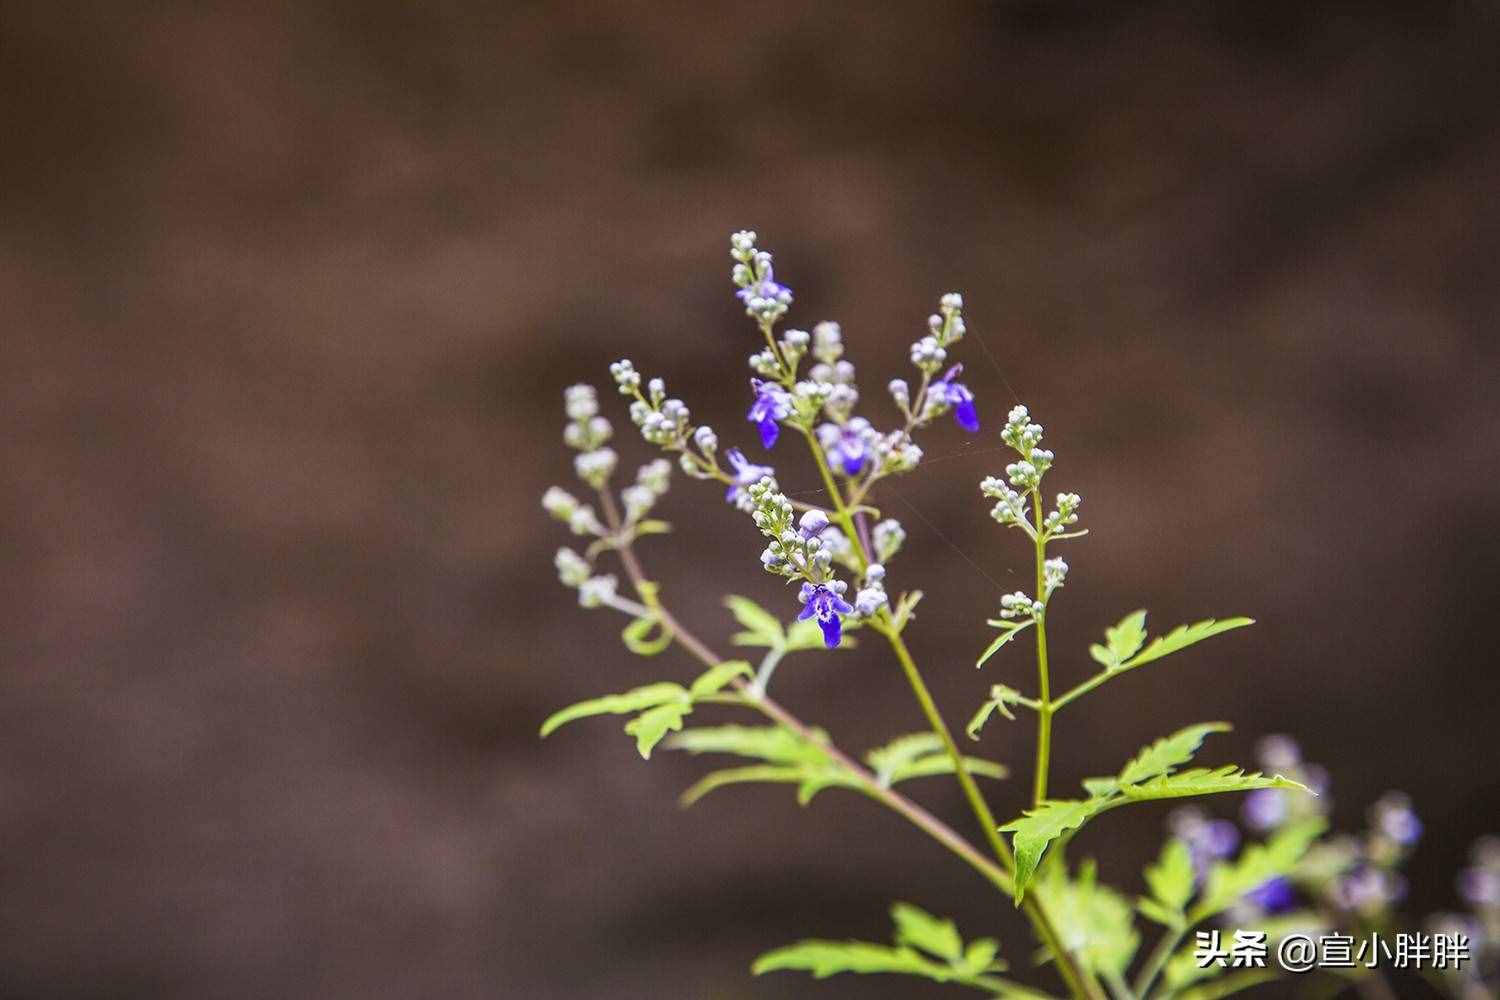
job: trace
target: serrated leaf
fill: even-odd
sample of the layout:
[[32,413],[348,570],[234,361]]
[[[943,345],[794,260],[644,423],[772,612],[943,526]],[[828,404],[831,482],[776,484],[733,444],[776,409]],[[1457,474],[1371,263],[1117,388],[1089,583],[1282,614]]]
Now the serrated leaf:
[[1163,657],[1216,635],[1253,624],[1254,620],[1246,617],[1235,617],[1222,620],[1208,619],[1188,625],[1180,625],[1167,634],[1153,639],[1144,649],[1121,664],[1122,669],[1133,668]]
[[1235,861],[1218,864],[1210,870],[1200,902],[1193,909],[1192,917],[1194,921],[1205,919],[1231,906],[1247,893],[1270,879],[1290,873],[1327,826],[1321,818],[1315,817],[1285,826],[1264,843],[1248,845]]
[[[1193,893],[1195,876],[1190,853],[1185,843],[1174,837],[1167,840],[1156,862],[1145,869],[1144,876],[1154,901],[1174,915],[1174,920],[1180,923],[1182,912]],[[1158,920],[1170,924],[1172,920]]]
[[978,741],[980,737],[980,732],[990,717],[1000,706],[1000,702],[995,699],[991,699],[980,706],[966,727],[966,734],[971,740]]
[[[751,599],[740,595],[729,595],[724,602],[745,631],[732,640],[739,645],[762,645],[775,646],[784,644],[785,635],[780,620]],[[764,642],[742,642],[741,638],[762,638]]]
[[1137,911],[1148,918],[1167,927],[1174,928],[1182,926],[1185,920],[1181,913],[1172,911],[1154,900],[1146,897],[1138,897],[1136,904]]
[[[671,643],[673,637],[671,632],[659,618],[652,615],[633,619],[622,631],[621,635],[624,643],[631,652],[643,656],[654,656],[666,649]],[[656,628],[656,634],[652,635],[652,630]]]
[[1001,648],[1013,640],[1026,628],[1035,622],[1014,623],[1002,620],[990,620],[989,624],[1002,628],[1001,634],[994,639],[981,654],[976,661],[976,668],[979,668]]
[[579,702],[562,709],[550,716],[541,726],[540,735],[544,738],[564,724],[582,718],[604,714],[625,714],[635,712],[668,702],[686,702],[690,693],[679,684],[668,682],[662,682],[641,687],[625,692]]
[[936,917],[913,905],[905,903],[895,903],[891,909],[891,916],[895,925],[895,939],[897,944],[913,947],[951,962],[958,960],[963,956],[963,943],[952,920]]
[[789,970],[809,972],[818,980],[841,973],[896,973],[920,976],[942,982],[953,978],[953,970],[926,959],[910,948],[898,948],[866,942],[811,939],[771,951],[760,956],[752,966],[752,974],[759,975],[770,971]]
[[1119,669],[1122,664],[1139,651],[1146,638],[1145,622],[1147,615],[1146,610],[1136,610],[1114,626],[1106,629],[1104,645],[1094,644],[1090,646],[1089,653],[1094,660],[1109,669]]
[[1155,778],[1140,784],[1123,786],[1122,793],[1127,799],[1140,801],[1178,798],[1252,790],[1259,788],[1292,788],[1308,791],[1305,786],[1277,775],[1268,777],[1258,772],[1247,772],[1233,764],[1213,769],[1201,768]]
[[[671,737],[666,745],[671,749],[683,750],[693,754],[710,753],[725,753],[758,759],[771,763],[790,763],[827,762],[828,754],[817,744],[784,727],[776,725],[759,726],[725,725],[713,727],[697,727],[685,730]],[[815,736],[824,735],[815,729]]]
[[942,739],[934,733],[929,731],[902,735],[891,740],[884,746],[870,750],[865,755],[866,761],[882,783],[888,784],[893,774],[904,766],[921,757],[943,749]]
[[1098,883],[1093,862],[1084,862],[1076,879],[1071,879],[1056,866],[1036,890],[1057,927],[1060,937],[1089,971],[1116,977],[1123,976],[1139,946],[1140,938],[1134,928],[1131,907],[1125,899],[1113,890]]
[[719,662],[699,676],[691,685],[690,694],[694,699],[718,693],[737,676],[754,677],[754,672],[749,663],[741,660]]
[[[894,772],[890,780],[892,784],[916,778],[951,774],[955,773],[952,759],[945,752],[928,756],[905,764]],[[965,755],[961,757],[966,769],[972,776],[1002,779],[1009,776],[1009,770],[1000,763],[986,759]]]
[[1120,785],[1133,785],[1154,777],[1171,773],[1176,767],[1191,760],[1209,733],[1228,731],[1232,728],[1228,723],[1212,722],[1186,727],[1167,737],[1159,739],[1143,750],[1122,769],[1118,779]]
[[1015,862],[1014,882],[1016,903],[1019,904],[1047,846],[1066,831],[1079,828],[1105,807],[1107,800],[1103,799],[1083,800],[1050,800],[1001,827],[999,831],[1012,833]]
[[645,759],[649,759],[653,749],[668,732],[682,729],[684,717],[692,711],[691,703],[666,703],[647,710],[625,725],[625,733],[635,736],[639,753]]
[[798,766],[775,765],[765,764],[718,770],[707,774],[683,793],[679,800],[684,807],[692,805],[712,791],[732,784],[749,783],[785,783],[800,784],[805,778],[804,770]]
[[1176,995],[1175,1000],[1218,1000],[1258,985],[1276,980],[1280,976],[1272,969],[1245,969],[1224,976],[1211,983],[1206,983],[1187,989]]
[[1111,777],[1084,778],[1082,785],[1092,798],[1106,797],[1114,794],[1118,791],[1119,785],[1118,779]]
[[999,951],[999,942],[991,938],[981,938],[973,941],[964,949],[963,964],[971,973],[978,974],[993,970],[999,965],[1004,965],[995,961]]
[[[785,643],[786,651],[791,652],[826,648],[824,637],[816,621],[810,619],[793,622],[787,629]],[[852,639],[845,635],[838,648],[845,648],[852,645]]]
[[895,903],[890,911],[895,927],[895,946],[853,940],[841,941],[818,939],[805,940],[761,955],[751,967],[755,975],[778,970],[805,971],[820,979],[841,973],[893,973],[919,976],[939,982],[959,982],[1003,996],[1033,998],[1043,995],[983,975],[987,972],[1005,969],[1004,963],[997,960],[998,942],[988,938],[974,940],[966,948],[953,923],[906,903]]

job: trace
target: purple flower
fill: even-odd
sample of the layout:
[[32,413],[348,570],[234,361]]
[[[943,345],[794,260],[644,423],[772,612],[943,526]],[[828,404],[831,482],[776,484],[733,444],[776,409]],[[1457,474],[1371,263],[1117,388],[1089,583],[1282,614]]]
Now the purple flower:
[[817,428],[819,439],[832,464],[849,477],[857,476],[863,469],[869,456],[869,440],[871,436],[871,425],[863,418],[857,417],[842,425],[826,423]]
[[1247,825],[1255,830],[1263,832],[1277,828],[1287,819],[1288,809],[1285,793],[1277,789],[1257,789],[1248,793],[1243,800],[1242,815]]
[[1197,879],[1203,879],[1213,862],[1226,858],[1233,854],[1240,841],[1238,829],[1229,821],[1218,819],[1210,819],[1194,807],[1186,807],[1173,814],[1170,821],[1174,834],[1187,845]]
[[826,646],[831,649],[839,646],[841,639],[841,615],[852,614],[853,608],[839,594],[827,585],[804,583],[799,594],[804,607],[797,620],[806,620],[815,616],[822,630]]
[[774,469],[768,466],[753,464],[747,460],[739,448],[731,448],[726,453],[726,457],[733,469],[733,481],[726,493],[726,501],[737,502],[742,490],[758,482],[763,478],[774,477]]
[[1458,882],[1459,892],[1470,905],[1479,908],[1500,907],[1500,871],[1482,867],[1475,867],[1461,871]]
[[973,395],[965,385],[952,381],[962,373],[962,365],[958,364],[949,369],[942,378],[932,383],[928,391],[930,399],[936,404],[952,408],[956,422],[961,428],[970,433],[978,433],[980,426]]
[[1405,881],[1395,874],[1366,864],[1361,864],[1335,884],[1334,897],[1338,904],[1347,910],[1364,914],[1375,912],[1401,900],[1406,892]]
[[1277,877],[1269,880],[1246,893],[1244,898],[1266,914],[1275,914],[1284,913],[1292,909],[1296,903],[1296,894],[1291,884],[1285,877]]
[[756,424],[764,447],[768,449],[773,447],[779,435],[779,421],[790,414],[790,393],[774,383],[752,378],[751,384],[755,397],[747,414],[748,421]]
[[745,279],[749,282],[735,294],[752,315],[772,321],[785,313],[793,298],[791,289],[775,281],[771,255],[765,252],[755,254],[753,265],[754,278],[750,277],[750,268],[746,268]]
[[1409,798],[1405,794],[1393,792],[1382,797],[1375,805],[1372,811],[1372,818],[1380,833],[1402,847],[1409,847],[1415,844],[1422,834],[1423,825],[1411,807]]
[[799,535],[805,540],[821,536],[830,524],[826,514],[819,510],[808,510],[799,518],[798,529]]

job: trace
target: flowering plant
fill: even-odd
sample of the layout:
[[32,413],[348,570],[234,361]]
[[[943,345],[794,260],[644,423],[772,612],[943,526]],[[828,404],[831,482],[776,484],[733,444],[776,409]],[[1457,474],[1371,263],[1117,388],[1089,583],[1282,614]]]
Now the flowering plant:
[[[576,590],[583,608],[612,607],[630,618],[621,636],[630,652],[651,657],[675,645],[698,661],[703,672],[569,705],[546,720],[542,736],[590,715],[626,715],[625,731],[648,760],[657,747],[742,758],[742,764],[710,772],[682,795],[691,804],[722,787],[743,783],[790,783],[805,804],[822,790],[840,787],[870,797],[925,832],[1021,909],[1062,989],[1075,998],[1218,997],[1272,978],[1265,950],[1298,934],[1354,943],[1395,927],[1394,907],[1404,891],[1399,868],[1422,834],[1409,800],[1395,792],[1377,802],[1363,836],[1327,836],[1327,776],[1283,736],[1262,742],[1259,771],[1233,765],[1191,766],[1208,736],[1230,728],[1217,721],[1186,726],[1147,745],[1115,772],[1084,781],[1081,793],[1056,795],[1050,785],[1054,722],[1064,709],[1104,685],[1197,644],[1253,623],[1246,617],[1210,618],[1151,635],[1145,610],[1126,615],[1087,650],[1099,670],[1069,688],[1055,689],[1048,651],[1050,606],[1069,581],[1056,545],[1085,536],[1076,492],[1043,493],[1056,456],[1043,446],[1044,429],[1023,404],[1010,409],[998,434],[1015,456],[978,486],[1001,527],[1014,530],[1029,547],[1034,586],[1001,597],[979,668],[1023,636],[1033,640],[1036,680],[1032,694],[1004,684],[990,685],[966,729],[976,742],[996,714],[1015,721],[1018,709],[1036,716],[1031,792],[1022,810],[1002,824],[977,779],[1003,779],[1005,766],[961,751],[904,639],[922,592],[896,587],[887,565],[900,553],[906,534],[898,521],[881,516],[870,498],[883,479],[907,474],[922,463],[918,438],[948,416],[969,435],[980,431],[979,409],[951,356],[965,336],[964,300],[946,293],[910,351],[916,382],[894,378],[887,385],[895,419],[884,429],[855,412],[862,398],[837,323],[777,332],[794,294],[776,279],[770,254],[744,231],[731,237],[732,283],[764,343],[750,357],[748,421],[765,451],[799,438],[822,482],[826,506],[789,498],[771,467],[728,448],[658,378],[645,379],[627,359],[609,367],[643,440],[673,460],[686,477],[717,482],[763,540],[761,569],[796,585],[796,604],[774,613],[739,595],[726,600],[739,630],[734,646],[758,651],[758,661],[722,656],[674,616],[635,550],[641,539],[668,531],[670,525],[651,516],[667,490],[674,462],[657,456],[624,489],[613,485],[618,459],[595,389],[583,384],[567,389],[565,443],[576,451],[577,478],[593,491],[593,502],[553,486],[542,506],[588,543],[582,552],[562,547],[555,558],[561,583]],[[867,632],[890,648],[929,726],[854,758],[769,695],[775,669],[791,653],[843,649]],[[1036,998],[1050,995],[1011,976],[993,937],[963,941],[953,923],[907,903],[893,905],[893,943],[810,939],[766,952],[752,971],[801,970],[820,978],[837,973],[894,973],[971,987],[995,996]],[[1117,808],[1241,793],[1244,826],[1259,838],[1241,847],[1240,828],[1195,806],[1177,807],[1160,854],[1134,901],[1100,880],[1094,861],[1067,857],[1077,835]],[[1500,845],[1482,842],[1461,882],[1472,916],[1440,918],[1433,930],[1465,960],[1440,966],[1431,954],[1423,973],[1458,996],[1484,995],[1500,949]],[[970,841],[904,794],[901,785],[920,778],[951,776],[966,799],[981,841]],[[1326,963],[1328,973],[1378,992],[1385,987],[1375,963]],[[697,725],[698,711],[709,707],[750,711],[760,724]],[[597,571],[606,554],[614,557],[628,580],[628,597],[616,575]],[[1223,946],[1215,925],[1256,929]],[[1141,950],[1143,920],[1161,927],[1150,950]]]

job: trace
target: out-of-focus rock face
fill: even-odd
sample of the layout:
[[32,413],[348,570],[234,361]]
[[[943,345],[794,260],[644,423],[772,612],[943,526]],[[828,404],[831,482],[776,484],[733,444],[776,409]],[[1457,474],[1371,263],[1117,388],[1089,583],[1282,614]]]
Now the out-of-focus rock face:
[[[0,650],[0,992],[13,997],[786,996],[812,987],[745,974],[757,951],[800,935],[884,936],[886,901],[903,897],[1003,937],[1023,967],[1025,932],[947,857],[874,807],[829,793],[804,812],[779,790],[726,793],[682,814],[673,803],[697,763],[637,760],[613,723],[577,727],[538,745],[535,726],[557,704],[692,669],[681,655],[628,659],[603,611],[583,615],[554,580],[538,496],[570,470],[560,442],[561,390],[627,353],[762,461],[742,414],[753,335],[728,293],[727,233],[756,227],[797,295],[793,325],[840,319],[876,420],[889,420],[882,392],[941,291],[965,292],[972,335],[960,348],[987,429],[972,443],[948,425],[925,441],[931,466],[879,499],[912,534],[890,584],[930,594],[910,637],[951,720],[964,718],[992,682],[1027,680],[1024,651],[969,668],[998,595],[1026,579],[1025,551],[988,521],[975,483],[1004,464],[992,431],[1018,397],[1046,424],[1059,458],[1053,481],[1084,494],[1087,525],[1054,624],[1061,676],[1082,676],[1088,640],[1142,603],[1159,625],[1242,611],[1261,623],[1130,680],[1059,722],[1061,789],[1180,723],[1232,717],[1218,760],[1247,759],[1254,733],[1290,730],[1333,772],[1337,817],[1348,825],[1388,785],[1411,789],[1432,833],[1413,870],[1415,903],[1447,906],[1451,872],[1469,838],[1500,814],[1492,738],[1500,405],[1496,377],[1498,18],[1485,4],[1345,17],[1182,4],[1095,11],[1082,4],[814,5],[382,5],[319,13],[302,5],[105,11],[10,3],[0,14]],[[793,605],[757,568],[754,534],[711,490],[679,482],[662,510],[680,529],[643,552],[683,615],[721,645],[730,625],[713,596],[730,589]],[[894,666],[870,644],[853,655],[788,662],[776,679],[785,700],[856,749],[920,724]],[[1161,815],[1143,813],[1078,846],[1127,883],[1159,833]],[[1022,761],[1030,730],[996,721],[983,750]],[[821,996],[907,996],[902,982],[830,982]],[[788,446],[775,455],[784,485],[816,486]],[[923,800],[969,830],[956,799],[932,785]],[[621,427],[626,469],[648,456]]]

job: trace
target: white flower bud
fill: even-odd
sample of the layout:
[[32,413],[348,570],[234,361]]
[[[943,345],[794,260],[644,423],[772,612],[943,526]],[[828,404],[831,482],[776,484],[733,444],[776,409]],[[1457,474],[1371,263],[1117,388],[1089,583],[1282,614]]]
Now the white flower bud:
[[578,501],[573,495],[558,487],[552,486],[543,494],[542,505],[545,511],[554,518],[566,522],[570,519],[578,507]]
[[596,392],[592,385],[578,384],[568,388],[565,392],[565,407],[567,415],[571,420],[582,421],[594,416],[598,411],[598,405]]
[[579,478],[596,489],[602,489],[616,467],[617,455],[611,448],[601,448],[596,450],[582,453],[575,457],[575,471]]
[[591,571],[588,563],[577,553],[571,549],[566,547],[558,549],[554,561],[560,581],[567,587],[578,587],[588,579]]
[[638,468],[636,482],[658,496],[668,491],[670,479],[671,465],[667,460],[660,458]]
[[583,582],[579,587],[579,604],[586,608],[594,608],[611,602],[615,599],[618,584],[615,575],[603,575],[592,577]]
[[862,617],[872,617],[886,604],[888,599],[884,589],[869,587],[859,591],[853,603],[856,613]]

